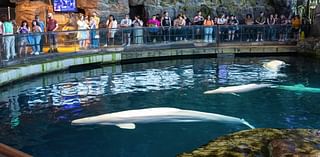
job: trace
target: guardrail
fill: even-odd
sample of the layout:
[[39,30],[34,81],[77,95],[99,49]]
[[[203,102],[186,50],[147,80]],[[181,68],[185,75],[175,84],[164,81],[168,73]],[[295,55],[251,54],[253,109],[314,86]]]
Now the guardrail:
[[25,153],[11,147],[7,145],[0,143],[0,156],[3,157],[33,157],[30,155]]
[[98,30],[85,30],[67,31],[51,32],[37,33],[17,34],[0,36],[0,46],[0,63],[4,63],[12,60],[21,59],[27,59],[32,56],[53,53],[77,52],[84,51],[91,51],[95,50],[100,51],[101,49],[108,50],[108,48],[119,48],[114,50],[125,51],[146,49],[151,48],[185,48],[202,46],[203,47],[218,47],[225,43],[246,43],[268,41],[284,43],[288,41],[294,41],[299,32],[294,32],[290,25],[275,25],[271,26],[265,25],[232,25],[221,25],[209,27],[193,25],[195,26],[175,27],[135,27],[111,29],[102,28]]

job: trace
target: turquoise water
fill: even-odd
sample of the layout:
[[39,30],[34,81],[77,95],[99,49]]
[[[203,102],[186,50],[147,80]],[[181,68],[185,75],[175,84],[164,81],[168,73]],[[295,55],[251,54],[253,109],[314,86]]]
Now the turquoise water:
[[237,96],[229,94],[206,95],[202,92],[224,86],[237,85],[251,83],[267,83],[289,85],[302,84],[306,86],[320,88],[320,62],[312,58],[289,57],[276,57],[289,64],[277,73],[270,72],[262,67],[262,63],[275,58],[195,59],[174,60],[132,64],[108,66],[90,70],[68,71],[39,77],[19,82],[1,89],[0,100],[0,142],[7,144],[35,156],[46,157],[83,157],[87,156],[92,157],[110,156],[115,157],[127,157],[174,156],[182,152],[189,151],[206,143],[219,136],[250,128],[240,124],[228,124],[213,122],[189,123],[166,123],[138,124],[134,130],[126,130],[113,126],[72,126],[70,121],[79,118],[113,112],[136,109],[155,107],[171,107],[215,113],[243,118],[251,124],[258,128],[320,128],[320,105],[319,93],[304,93],[267,88],[241,94]]

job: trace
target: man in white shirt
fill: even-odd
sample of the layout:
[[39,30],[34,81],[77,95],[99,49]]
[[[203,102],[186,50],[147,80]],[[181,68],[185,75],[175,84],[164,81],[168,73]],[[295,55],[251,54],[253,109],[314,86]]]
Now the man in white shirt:
[[122,29],[123,33],[123,39],[124,43],[123,44],[127,46],[130,46],[131,37],[130,39],[131,30],[130,28],[132,24],[132,20],[130,19],[128,14],[126,14],[124,19],[122,19],[120,25]]

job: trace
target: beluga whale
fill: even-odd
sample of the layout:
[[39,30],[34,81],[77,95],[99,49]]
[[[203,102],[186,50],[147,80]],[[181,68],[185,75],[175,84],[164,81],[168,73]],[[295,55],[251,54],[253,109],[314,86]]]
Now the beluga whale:
[[136,124],[145,123],[162,123],[197,122],[212,122],[210,121],[219,122],[237,124],[243,124],[251,128],[255,128],[243,119],[238,118],[229,116],[212,113],[203,112],[191,110],[187,110],[175,108],[165,107],[159,107],[157,108],[148,108],[132,110],[123,111],[119,112],[104,114],[96,116],[89,117],[78,119],[72,121],[72,125],[91,125],[95,124],[104,125],[113,125],[123,129],[135,129]]
[[302,84],[297,84],[292,86],[286,85],[281,85],[273,86],[273,88],[284,90],[298,92],[302,93],[300,92],[316,93],[320,93],[320,88],[308,87],[307,87]]
[[285,66],[287,64],[283,61],[279,60],[272,60],[263,64],[263,67],[268,70],[274,72],[278,72],[281,68]]
[[216,89],[213,90],[205,91],[204,94],[230,94],[237,95],[238,97],[238,93],[241,93],[248,92],[272,86],[272,84],[257,84],[251,83],[253,84],[248,84],[233,86],[224,87],[220,87]]

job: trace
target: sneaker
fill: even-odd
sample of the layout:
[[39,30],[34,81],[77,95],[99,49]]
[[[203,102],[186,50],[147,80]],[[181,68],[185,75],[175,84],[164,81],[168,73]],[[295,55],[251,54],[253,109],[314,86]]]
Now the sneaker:
[[248,42],[251,40],[247,39],[247,43]]
[[36,55],[37,55],[41,54],[38,52],[33,53]]
[[259,40],[262,42],[265,40],[261,39]]
[[128,46],[130,46],[130,44],[125,45]]
[[36,53],[32,51],[30,54],[30,55],[34,55]]
[[256,39],[256,42],[259,42],[259,39]]
[[109,45],[105,44],[104,47],[107,47]]

